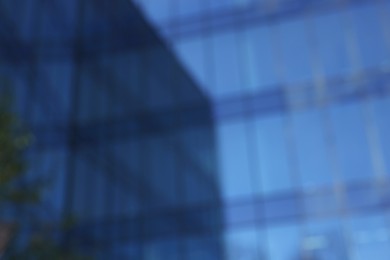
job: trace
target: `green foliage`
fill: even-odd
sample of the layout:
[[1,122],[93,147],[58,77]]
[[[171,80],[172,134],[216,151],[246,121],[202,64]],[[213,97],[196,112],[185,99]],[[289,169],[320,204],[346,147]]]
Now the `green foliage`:
[[18,181],[20,181],[26,169],[26,165],[22,157],[23,152],[32,141],[32,136],[22,129],[21,124],[17,121],[16,117],[12,112],[10,108],[10,100],[0,100],[0,202],[23,203],[35,203],[39,202],[39,192],[38,187],[18,187]]
[[[39,210],[41,199],[41,194],[43,190],[49,181],[42,180],[27,185],[20,185],[26,172],[27,168],[24,158],[23,153],[31,143],[33,139],[31,135],[23,129],[22,125],[17,119],[18,117],[11,111],[11,99],[3,96],[2,100],[0,97],[0,213],[1,207],[5,204],[34,206]],[[63,260],[70,259],[90,259],[71,252],[66,252],[54,242],[50,238],[50,230],[40,229],[30,239],[27,246],[17,249],[16,243],[11,243],[5,255],[6,259],[10,259],[14,260],[21,259]],[[70,218],[65,220],[63,224],[55,225],[51,231],[56,230],[65,231],[73,226],[75,222],[74,218]],[[16,226],[12,240],[17,243],[19,234],[18,230],[18,223],[11,223]]]

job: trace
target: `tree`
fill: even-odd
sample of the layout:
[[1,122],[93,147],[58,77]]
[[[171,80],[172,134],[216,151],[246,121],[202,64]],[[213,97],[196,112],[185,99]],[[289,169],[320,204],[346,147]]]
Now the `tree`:
[[[18,120],[16,115],[12,111],[10,98],[0,98],[0,213],[6,211],[9,206],[14,208],[26,206],[32,206],[39,208],[41,200],[41,193],[47,182],[41,179],[37,179],[26,181],[25,177],[27,169],[23,154],[33,139],[31,135],[23,129],[22,125]],[[30,236],[25,246],[18,246],[18,237],[20,233],[16,219],[6,221],[2,220],[0,214],[0,259],[3,255],[8,259],[46,259],[50,260],[77,259],[87,259],[85,257],[73,252],[66,251],[54,241],[50,239],[51,227],[47,228],[40,228],[32,234]],[[55,229],[64,231],[69,228],[68,219],[61,224],[53,227]],[[6,244],[10,241],[15,242],[10,244],[6,250]],[[9,97],[9,95],[4,96]]]
[[0,203],[9,202],[18,204],[25,203],[39,203],[39,188],[36,184],[27,186],[21,184],[26,167],[23,158],[23,152],[31,141],[32,140],[32,136],[23,131],[21,125],[17,120],[15,115],[11,111],[9,101],[5,100],[0,100]]

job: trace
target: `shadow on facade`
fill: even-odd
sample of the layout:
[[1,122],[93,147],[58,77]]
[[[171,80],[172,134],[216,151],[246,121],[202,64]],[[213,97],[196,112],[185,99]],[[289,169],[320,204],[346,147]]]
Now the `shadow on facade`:
[[72,228],[53,236],[62,246],[80,250],[87,255],[99,258],[148,259],[222,259],[224,250],[222,240],[223,221],[216,160],[214,128],[209,101],[179,64],[174,56],[130,1],[118,0],[78,1],[74,0],[52,1],[31,1],[22,7],[12,0],[1,3],[1,72],[10,80],[15,100],[16,111],[29,126],[36,140],[27,153],[29,163],[28,176],[40,175],[51,179],[43,194],[43,203],[38,211],[33,208],[16,218],[24,223],[33,215],[46,224],[58,223],[70,216],[73,221]]

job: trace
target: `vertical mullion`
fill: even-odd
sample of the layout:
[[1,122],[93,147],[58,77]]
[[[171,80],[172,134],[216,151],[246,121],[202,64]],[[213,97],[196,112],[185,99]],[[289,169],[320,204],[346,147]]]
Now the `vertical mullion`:
[[[252,114],[251,109],[244,109],[245,113],[241,120],[245,120],[246,147],[248,155],[248,159],[251,183],[251,194],[249,199],[255,213],[256,220],[261,219],[262,221],[264,214],[263,204],[256,203],[262,198],[257,198],[256,189],[257,185],[261,185],[259,176],[261,174],[258,160],[260,160],[260,155],[257,147],[259,143],[257,140],[256,131],[256,126],[255,122],[256,118]],[[244,69],[247,63],[243,41],[247,40],[248,36],[241,24],[239,24],[234,34],[238,49],[237,52],[238,58],[240,58],[241,65],[238,73],[239,75],[240,91],[244,92],[248,86],[249,82],[248,80],[249,76],[246,69]],[[262,222],[256,225],[255,231],[257,231],[255,235],[256,240],[256,244],[260,246],[261,242],[260,235]],[[261,250],[260,248],[256,248],[255,258],[258,259],[262,258]],[[244,35],[239,38],[239,32]],[[244,102],[242,106],[248,106]],[[256,216],[259,211],[260,217]],[[256,210],[258,206],[260,210]]]
[[337,157],[337,149],[335,137],[332,128],[331,118],[327,110],[329,101],[326,98],[326,91],[327,83],[322,63],[319,56],[319,52],[318,43],[314,34],[313,21],[309,20],[314,18],[312,14],[307,17],[305,25],[309,41],[309,53],[314,75],[314,85],[316,92],[316,105],[320,111],[321,122],[322,122],[324,129],[324,137],[327,148],[327,154],[328,152],[330,166],[334,180],[335,185],[334,186],[335,195],[341,209],[340,216],[341,214],[341,230],[344,238],[347,244],[347,251],[349,256],[352,257],[352,248],[350,240],[350,233],[345,222],[348,216],[346,210],[345,211],[346,206],[345,189],[341,172],[340,158]]
[[[361,112],[364,124],[364,128],[369,147],[369,152],[371,159],[374,172],[374,176],[373,177],[378,185],[387,180],[385,162],[380,142],[379,132],[377,124],[374,121],[374,114],[373,107],[369,104],[375,99],[367,94],[364,94],[360,101],[362,106]],[[351,13],[346,13],[343,25],[349,33],[346,36],[346,40],[347,48],[352,50],[349,54],[349,58],[353,66],[356,66],[356,78],[354,74],[352,81],[355,85],[353,87],[355,91],[360,91],[359,82],[366,82],[368,77],[367,72],[362,69],[362,59],[360,53],[361,51],[358,46],[356,33],[357,28],[353,23],[353,18]]]
[[[73,189],[75,182],[76,167],[77,149],[76,147],[77,143],[77,127],[80,98],[81,77],[82,63],[82,44],[83,42],[82,35],[84,23],[84,5],[85,1],[80,1],[76,8],[77,15],[76,31],[75,35],[76,41],[73,58],[74,62],[73,74],[70,85],[70,98],[71,98],[68,134],[68,150],[66,170],[67,176],[65,179],[65,184],[64,209],[63,216],[65,220],[71,215],[74,208],[74,194]],[[66,233],[64,239],[64,245],[68,250],[71,245],[71,238],[69,233]]]
[[304,192],[302,184],[302,177],[300,176],[297,153],[296,143],[294,139],[293,124],[293,120],[294,106],[288,103],[287,94],[294,90],[288,89],[293,86],[287,83],[286,68],[283,62],[282,48],[280,34],[281,36],[280,28],[277,27],[281,25],[281,23],[275,23],[270,27],[271,41],[273,44],[273,52],[275,55],[277,71],[276,72],[282,81],[282,87],[285,97],[286,106],[287,108],[284,116],[283,125],[287,150],[287,155],[292,183],[291,184],[293,194],[297,195],[299,211],[299,221],[294,224],[299,225],[298,230],[302,240],[306,232],[304,224],[306,220],[304,209]]

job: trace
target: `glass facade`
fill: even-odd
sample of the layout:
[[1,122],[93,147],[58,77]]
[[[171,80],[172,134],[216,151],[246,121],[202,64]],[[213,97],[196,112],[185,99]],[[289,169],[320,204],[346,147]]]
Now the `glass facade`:
[[138,5],[171,47],[198,84],[210,98],[217,132],[220,182],[224,206],[226,259],[366,259],[370,257],[389,259],[390,230],[388,224],[389,154],[389,102],[390,2],[386,0],[326,0],[316,1],[294,0],[228,0],[224,1],[202,0],[136,0]]
[[341,260],[390,259],[389,195],[390,134],[390,0],[380,0],[84,0],[25,0],[0,2],[0,69],[5,86],[14,88],[16,111],[32,130],[36,140],[26,155],[30,163],[28,176],[45,175],[54,181],[45,191],[43,210],[16,215],[26,222],[33,213],[41,220],[54,222],[72,214],[77,221],[75,228],[63,236],[65,245],[81,249],[98,259],[254,259],[285,260],[308,259]]
[[28,165],[26,178],[44,177],[48,184],[44,186],[41,206],[15,210],[2,206],[1,218],[21,222],[26,234],[40,225],[55,226],[71,218],[73,226],[64,233],[52,232],[51,239],[58,240],[62,247],[76,249],[95,259],[200,259],[223,259],[223,225],[215,143],[215,130],[209,98],[201,91],[170,50],[131,2],[123,0],[78,1],[74,0],[54,1],[26,1],[22,6],[20,1],[1,1],[0,6],[0,43],[2,90],[11,91],[15,111],[36,139],[26,153]]

